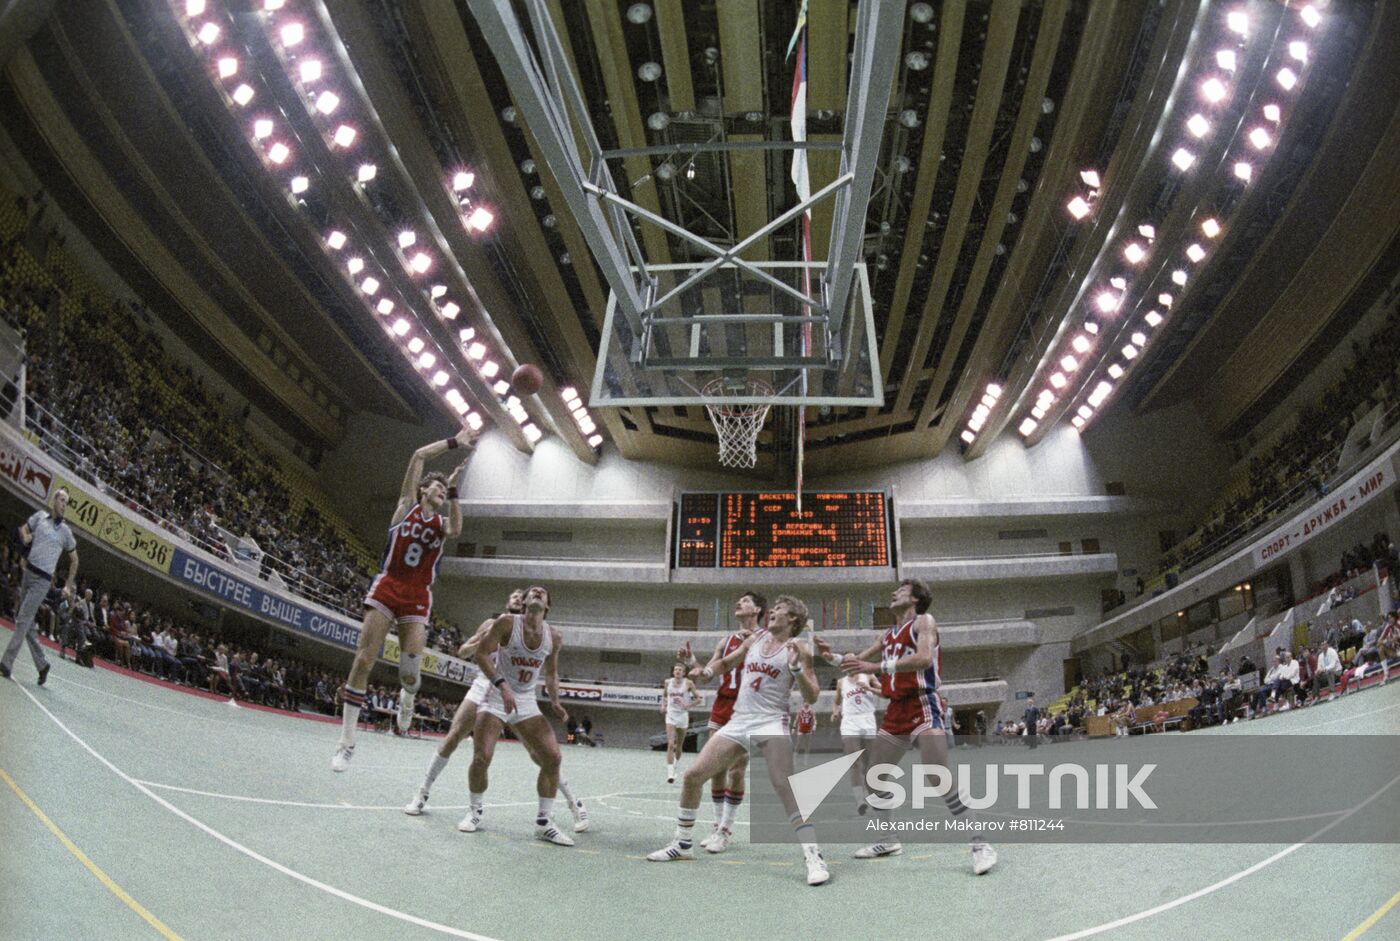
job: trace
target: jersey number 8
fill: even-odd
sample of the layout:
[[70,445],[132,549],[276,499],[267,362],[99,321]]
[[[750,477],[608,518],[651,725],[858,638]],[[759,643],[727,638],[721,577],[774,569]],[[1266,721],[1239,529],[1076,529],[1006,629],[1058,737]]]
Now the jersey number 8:
[[403,558],[404,564],[409,567],[414,567],[420,562],[423,552],[422,544],[417,542],[411,542],[405,550]]

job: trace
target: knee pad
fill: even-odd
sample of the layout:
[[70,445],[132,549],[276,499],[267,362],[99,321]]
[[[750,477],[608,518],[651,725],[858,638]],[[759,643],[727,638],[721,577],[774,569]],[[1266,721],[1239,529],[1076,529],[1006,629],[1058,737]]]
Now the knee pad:
[[399,675],[403,690],[414,695],[420,689],[421,681],[422,655],[400,652]]

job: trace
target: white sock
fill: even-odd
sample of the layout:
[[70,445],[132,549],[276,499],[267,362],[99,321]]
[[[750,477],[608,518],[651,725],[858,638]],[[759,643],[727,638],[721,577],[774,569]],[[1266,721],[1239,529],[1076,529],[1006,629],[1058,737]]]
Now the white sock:
[[578,803],[573,794],[571,787],[567,781],[561,778],[558,783],[558,789],[563,795],[571,808],[576,807]]
[[469,803],[472,810],[478,814],[482,813],[484,809],[484,793],[477,793],[473,792],[469,794]]
[[[361,711],[361,706],[345,702],[343,706],[342,729],[340,740],[341,745],[353,745],[354,743],[357,725]],[[358,693],[363,698],[364,693]]]
[[668,777],[672,778],[675,777],[675,764],[669,762],[667,766]]
[[678,811],[678,820],[675,841],[684,849],[688,849],[692,846],[694,824],[696,816],[696,808],[686,808],[682,806]]
[[434,782],[441,772],[447,765],[450,759],[435,752],[422,786],[422,791],[426,793],[430,790]]
[[542,796],[539,801],[536,823],[539,826],[548,826],[555,801],[553,797],[546,798]]

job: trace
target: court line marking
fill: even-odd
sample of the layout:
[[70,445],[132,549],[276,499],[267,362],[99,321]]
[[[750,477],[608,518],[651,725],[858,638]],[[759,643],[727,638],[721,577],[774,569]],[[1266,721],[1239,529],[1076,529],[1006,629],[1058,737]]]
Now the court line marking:
[[1354,941],[1376,924],[1394,907],[1400,902],[1400,890],[1359,925],[1343,937],[1342,941]]
[[[102,696],[141,706],[148,709],[173,714],[192,719],[225,725],[262,736],[270,732],[281,736],[302,738],[304,736],[289,729],[273,727],[265,728],[250,726],[246,723],[216,716],[207,716],[193,711],[164,706],[110,692],[100,688],[59,676],[53,676],[52,681],[83,689]],[[294,713],[288,713],[287,717],[295,717]],[[201,700],[212,704],[212,700]]]
[[[1286,729],[1268,734],[1278,734],[1287,735],[1344,721],[1350,721],[1362,717],[1389,711],[1400,708],[1400,702],[1387,706],[1326,720],[1319,722]],[[1353,693],[1348,695],[1357,695]]]
[[137,901],[102,870],[40,809],[4,770],[0,768],[0,777],[29,809],[75,858],[113,894],[169,941],[183,941],[183,939]]
[[[402,812],[404,805],[359,805],[346,803],[308,802],[265,798],[208,791],[139,779],[132,779],[135,783],[153,788],[233,801],[316,809],[381,811],[394,810]],[[535,806],[533,800],[507,803],[491,803],[485,805],[486,809]],[[465,810],[470,805],[433,805],[434,810]]]
[[1400,781],[1398,774],[1370,796],[1353,807],[1344,814],[1306,838],[1232,875],[1207,886],[1154,907],[1115,920],[1067,934],[1055,936],[1047,941],[1073,941],[1111,931],[1141,921],[1213,893],[1245,878],[1284,858],[1328,832],[1377,799]]
[[240,843],[177,807],[128,775],[74,732],[23,685],[15,684],[42,712],[81,747],[117,776],[162,807],[232,849],[274,870],[321,891],[364,908],[419,927],[471,941],[496,941],[500,940],[429,920],[370,900],[311,877],[278,862]]

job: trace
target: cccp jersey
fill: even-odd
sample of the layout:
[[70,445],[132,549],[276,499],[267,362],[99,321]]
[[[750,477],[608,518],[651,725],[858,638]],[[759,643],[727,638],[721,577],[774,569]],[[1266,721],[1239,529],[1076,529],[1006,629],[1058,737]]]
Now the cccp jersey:
[[[919,672],[903,672],[892,674],[881,674],[880,679],[882,692],[889,699],[900,699],[914,697],[939,688],[940,682],[940,645],[934,645],[932,662],[929,667]],[[911,619],[898,626],[887,630],[882,642],[882,657],[899,659],[917,650],[914,628],[915,618]]]
[[440,513],[429,517],[424,515],[420,505],[415,503],[405,517],[389,529],[388,540],[383,559],[380,579],[391,581],[398,587],[409,593],[417,591],[426,592],[433,582],[445,542],[445,519]]

